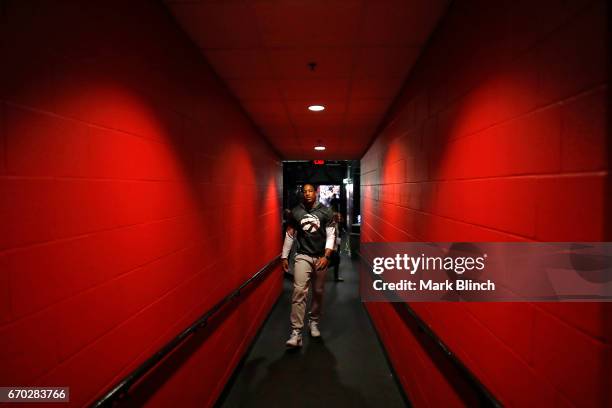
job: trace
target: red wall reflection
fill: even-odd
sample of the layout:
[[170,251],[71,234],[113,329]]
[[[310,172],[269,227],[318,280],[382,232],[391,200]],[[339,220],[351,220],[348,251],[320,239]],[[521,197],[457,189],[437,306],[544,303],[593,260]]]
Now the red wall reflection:
[[[0,384],[20,386],[62,384],[71,386],[71,405],[85,406],[280,252],[280,173],[279,161],[162,6],[150,2],[98,4],[11,2],[5,4],[2,48],[2,74],[0,78],[0,259]],[[281,273],[273,273],[223,315],[226,319],[192,348],[189,360],[180,367],[162,369],[168,379],[147,397],[158,404],[201,405],[214,400],[281,290]]]
[[[603,1],[528,3],[529,2],[455,2],[417,65],[388,118],[386,127],[362,160],[363,216],[362,237],[363,241],[606,241],[609,206],[609,166],[606,111],[608,94],[606,5]],[[561,405],[601,406],[609,403],[610,342],[612,338],[610,305],[598,303],[572,304],[470,304],[416,303],[410,305],[502,403],[510,406]],[[462,388],[445,375],[444,368],[435,360],[391,304],[373,303],[367,305],[407,392],[415,406],[469,405]]]

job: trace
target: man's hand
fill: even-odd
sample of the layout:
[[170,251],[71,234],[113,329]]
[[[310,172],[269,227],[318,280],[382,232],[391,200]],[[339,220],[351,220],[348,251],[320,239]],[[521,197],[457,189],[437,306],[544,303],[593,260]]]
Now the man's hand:
[[286,258],[282,258],[284,259],[281,259],[282,268],[284,272],[288,272],[289,271],[289,267],[288,260]]
[[320,270],[324,269],[328,266],[329,262],[329,258],[331,257],[333,250],[329,248],[326,248],[324,257],[320,257],[317,262],[315,266],[316,270]]
[[320,257],[317,262],[316,265],[316,270],[321,270],[325,269],[328,265],[329,264],[329,260],[328,259],[324,257]]

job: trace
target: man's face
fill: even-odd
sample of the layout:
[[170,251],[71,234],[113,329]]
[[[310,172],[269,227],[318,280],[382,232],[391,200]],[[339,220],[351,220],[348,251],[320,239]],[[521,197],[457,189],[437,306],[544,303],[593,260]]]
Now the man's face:
[[313,186],[309,184],[305,184],[303,188],[304,201],[309,204],[313,204],[315,202],[316,198],[316,192]]

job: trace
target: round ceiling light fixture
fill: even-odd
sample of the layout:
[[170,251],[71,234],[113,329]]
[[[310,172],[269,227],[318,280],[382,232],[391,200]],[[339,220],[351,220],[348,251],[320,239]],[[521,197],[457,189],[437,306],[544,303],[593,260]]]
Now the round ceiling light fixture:
[[322,111],[326,108],[322,105],[311,105],[307,108],[311,111],[316,112]]
[[324,151],[326,148],[323,143],[319,140],[316,145],[315,144],[314,150],[319,151]]

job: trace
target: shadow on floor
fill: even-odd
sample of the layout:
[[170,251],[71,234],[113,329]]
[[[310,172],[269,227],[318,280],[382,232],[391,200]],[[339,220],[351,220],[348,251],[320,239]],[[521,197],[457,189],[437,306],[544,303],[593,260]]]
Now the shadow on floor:
[[394,379],[372,326],[360,299],[357,267],[348,257],[343,257],[341,269],[345,282],[334,282],[332,274],[327,276],[321,321],[322,339],[314,339],[304,333],[304,348],[287,351],[284,344],[290,333],[289,317],[292,282],[287,279],[284,284],[284,290],[251,348],[217,402],[216,407],[269,407],[274,406],[297,407],[383,407],[388,408],[405,407],[406,403]]
[[234,402],[238,406],[261,407],[281,406],[300,407],[313,407],[313,401],[318,401],[326,406],[341,407],[365,407],[364,399],[359,390],[343,385],[337,370],[337,360],[323,341],[309,341],[302,350],[287,350],[277,359],[265,365],[264,359],[250,360],[243,368],[245,379],[252,378],[252,374],[258,370],[263,370],[265,374],[254,384],[245,384],[249,392],[242,393],[240,398]]

